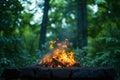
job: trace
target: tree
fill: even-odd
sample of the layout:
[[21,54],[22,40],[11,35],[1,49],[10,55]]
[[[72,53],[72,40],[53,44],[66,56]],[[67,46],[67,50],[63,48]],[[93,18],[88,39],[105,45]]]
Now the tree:
[[40,35],[39,48],[41,51],[43,47],[41,46],[45,44],[46,34],[48,21],[48,11],[50,7],[49,2],[51,0],[45,0],[43,13],[43,17],[41,25]]
[[77,4],[77,30],[76,41],[77,39],[76,43],[76,47],[83,48],[81,47],[87,46],[87,9],[86,5],[87,7],[86,0],[76,0]]

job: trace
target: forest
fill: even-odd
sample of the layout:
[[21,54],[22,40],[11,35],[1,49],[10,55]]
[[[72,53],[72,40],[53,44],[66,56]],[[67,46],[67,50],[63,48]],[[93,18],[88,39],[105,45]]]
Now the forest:
[[0,0],[0,75],[4,69],[8,67],[22,67],[37,64],[40,59],[43,58],[44,55],[54,49],[54,47],[50,45],[56,45],[52,43],[57,42],[64,43],[67,39],[68,49],[69,51],[73,51],[75,56],[75,59],[80,62],[80,65],[86,67],[113,67],[116,71],[116,80],[120,80],[120,21],[120,0]]

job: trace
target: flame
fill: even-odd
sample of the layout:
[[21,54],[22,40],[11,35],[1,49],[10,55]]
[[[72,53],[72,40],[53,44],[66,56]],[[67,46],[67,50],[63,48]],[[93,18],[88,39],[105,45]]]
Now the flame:
[[[42,60],[40,60],[38,64],[42,64],[44,66],[55,67],[53,66],[58,67],[64,67],[62,66],[65,65],[65,67],[69,67],[73,66],[76,62],[75,58],[74,57],[74,53],[72,52],[67,51],[68,46],[65,44],[62,45],[61,43],[57,43],[57,48],[52,51],[52,53],[46,54]],[[62,64],[64,64],[62,65],[58,64],[56,64],[54,60],[52,59],[54,59],[61,63]],[[50,47],[51,49],[51,45],[53,49],[53,47],[51,44]]]

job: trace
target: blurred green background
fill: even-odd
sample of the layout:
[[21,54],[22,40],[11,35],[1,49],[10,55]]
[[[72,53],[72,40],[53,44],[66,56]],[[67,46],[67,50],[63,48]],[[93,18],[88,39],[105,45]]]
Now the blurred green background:
[[0,0],[0,72],[1,74],[5,67],[14,67],[27,66],[37,64],[38,60],[40,60],[45,53],[49,52],[49,41],[59,39],[60,42],[62,42],[66,39],[70,40],[69,41],[69,50],[74,51],[76,60],[79,61],[81,66],[94,67],[108,66],[116,68],[117,74],[116,80],[120,80],[120,21],[120,1],[118,0]]

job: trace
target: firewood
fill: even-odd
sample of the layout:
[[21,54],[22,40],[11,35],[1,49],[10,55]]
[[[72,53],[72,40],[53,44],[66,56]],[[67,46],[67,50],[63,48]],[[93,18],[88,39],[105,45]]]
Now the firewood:
[[42,67],[44,65],[42,64],[36,64],[36,66],[38,66]]
[[80,67],[80,63],[78,62],[77,62],[72,66],[75,67]]
[[66,65],[65,65],[56,59],[54,58],[51,59],[57,64],[63,66],[61,67],[66,67]]

